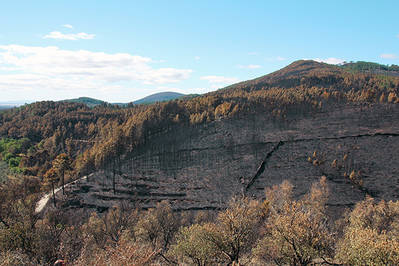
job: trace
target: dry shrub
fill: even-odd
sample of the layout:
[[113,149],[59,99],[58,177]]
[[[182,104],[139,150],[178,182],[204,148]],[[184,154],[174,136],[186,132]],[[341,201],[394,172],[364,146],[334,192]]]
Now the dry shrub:
[[99,249],[95,250],[91,257],[80,257],[76,262],[75,260],[74,265],[96,265],[100,266],[105,265],[109,266],[130,265],[135,265],[139,266],[144,265],[149,265],[156,261],[157,256],[158,252],[148,245],[144,245],[140,243],[121,240],[117,245],[113,246],[107,246],[103,249]]
[[181,228],[177,236],[176,244],[171,247],[171,254],[175,256],[180,263],[186,263],[190,262],[200,266],[203,265],[213,265],[219,263],[238,264],[245,253],[251,250],[257,239],[259,234],[259,229],[267,214],[268,206],[256,201],[241,197],[239,198],[233,198],[230,202],[229,207],[224,211],[219,212],[216,221],[213,223],[195,224],[191,226]]
[[0,253],[0,266],[12,266],[16,265],[27,266],[31,266],[36,265],[34,264],[29,256],[21,252],[15,250],[13,251],[7,251]]
[[270,202],[270,214],[265,226],[265,235],[259,242],[253,253],[258,260],[263,263],[268,263],[273,262],[279,265],[306,265],[311,263],[316,259],[321,259],[326,261],[332,257],[333,249],[334,235],[331,230],[325,212],[325,206],[328,195],[328,191],[326,177],[321,177],[320,182],[313,185],[311,191],[300,200],[294,200],[292,196],[292,185],[286,181],[279,186],[275,186],[266,192],[266,200]]
[[167,201],[163,201],[157,204],[156,208],[150,209],[143,215],[139,219],[135,227],[135,233],[137,238],[142,241],[151,245],[155,249],[160,249],[165,252],[173,240],[175,234],[178,230],[180,226],[180,217],[175,213],[173,211],[170,205]]
[[340,241],[337,248],[337,259],[343,263],[353,265],[399,265],[399,202],[388,202],[382,201],[375,203],[373,198],[368,198],[357,204],[354,210],[349,214],[348,223],[344,231],[344,237]]

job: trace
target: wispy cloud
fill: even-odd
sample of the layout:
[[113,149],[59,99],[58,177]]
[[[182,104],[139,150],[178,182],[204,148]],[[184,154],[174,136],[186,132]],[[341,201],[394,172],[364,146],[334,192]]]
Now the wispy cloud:
[[248,52],[248,56],[249,55],[253,56],[258,55],[258,52]]
[[80,33],[72,34],[74,33],[69,34],[65,34],[61,32],[57,31],[53,31],[43,37],[45,39],[54,39],[73,40],[77,40],[81,39],[86,40],[94,39],[95,35],[96,34],[90,34],[82,32]]
[[200,56],[196,56],[193,58],[197,61],[201,59],[201,57]]
[[209,75],[211,76],[203,76],[199,79],[203,80],[207,80],[210,83],[214,84],[219,83],[225,83],[223,84],[230,83],[234,83],[239,81],[240,80],[234,77],[230,77],[220,76]]
[[114,54],[84,50],[75,51],[69,50],[64,50],[54,46],[44,47],[37,47],[17,45],[0,45],[0,67],[7,67],[12,68],[13,72],[0,73],[0,88],[10,92],[18,90],[28,92],[36,91],[41,93],[44,91],[50,93],[55,90],[69,90],[77,92],[81,90],[89,89],[96,90],[100,88],[110,90],[123,90],[131,87],[130,82],[138,82],[144,84],[165,84],[178,82],[189,78],[192,71],[191,69],[161,68],[154,68],[151,64],[157,61],[150,58],[126,53],[116,53]]
[[380,58],[385,59],[398,59],[399,57],[399,56],[395,54],[391,54],[385,53],[383,54],[382,55],[381,53]]
[[204,94],[205,93],[212,91],[214,88],[199,87],[197,88],[190,88],[190,93]]
[[68,24],[64,24],[63,27],[71,29],[75,28],[71,25],[69,24]]
[[253,64],[249,64],[251,65],[239,65],[236,67],[243,69],[257,69],[262,67],[259,65]]
[[334,58],[335,57],[332,57],[324,59],[317,58],[313,59],[314,61],[330,64],[336,65],[344,63],[345,61],[344,59]]
[[239,79],[234,77],[230,77],[220,76],[211,75],[209,76],[204,76],[200,77],[201,80],[205,80],[209,82],[210,84],[210,88],[212,89],[216,89],[224,87],[228,85],[233,84],[239,82]]
[[274,62],[277,61],[282,61],[286,60],[286,58],[281,56],[274,56],[276,57],[272,57],[266,58],[266,61]]

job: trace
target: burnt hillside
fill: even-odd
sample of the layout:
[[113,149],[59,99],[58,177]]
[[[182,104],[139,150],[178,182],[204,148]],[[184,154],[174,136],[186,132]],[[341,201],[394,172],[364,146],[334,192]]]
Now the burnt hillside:
[[398,106],[377,106],[365,107],[341,106],[337,109],[279,123],[272,123],[261,116],[253,116],[215,121],[193,128],[176,128],[167,133],[152,137],[146,145],[133,152],[129,153],[120,167],[121,175],[116,174],[116,192],[112,190],[112,168],[96,173],[81,185],[71,189],[72,203],[80,202],[81,206],[93,207],[103,210],[122,200],[138,202],[145,208],[152,207],[161,200],[168,199],[177,210],[203,210],[224,208],[232,195],[245,194],[259,199],[264,197],[264,188],[279,184],[286,179],[293,183],[296,196],[303,195],[311,184],[323,175],[327,177],[331,193],[328,205],[333,210],[351,207],[357,202],[369,195],[379,199],[398,200],[399,170],[396,163],[398,150],[399,128],[395,122],[399,119]]

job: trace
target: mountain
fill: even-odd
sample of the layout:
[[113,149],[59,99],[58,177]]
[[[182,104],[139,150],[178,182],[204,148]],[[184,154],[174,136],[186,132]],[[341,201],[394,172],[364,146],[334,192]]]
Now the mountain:
[[[133,102],[135,104],[149,104],[157,102],[162,102],[180,98],[186,96],[190,96],[184,94],[173,92],[160,92],[162,93],[158,93],[150,95],[138,100]],[[107,104],[107,102],[87,97],[78,97],[80,98],[73,99],[63,100],[63,102],[67,102],[80,103],[86,104],[88,107],[92,107],[103,104]],[[112,105],[115,105],[123,107],[127,107],[129,105],[126,103],[112,103]]]
[[93,107],[99,105],[104,104],[107,102],[100,100],[88,97],[79,97],[79,98],[63,100],[62,102],[78,103],[82,103],[87,105],[89,107]]
[[29,101],[6,101],[4,102],[0,102],[0,110],[4,110],[9,109],[20,106],[31,102]]
[[332,215],[338,215],[344,208],[351,207],[368,195],[379,199],[398,200],[399,170],[395,159],[399,150],[399,77],[350,71],[342,67],[301,59],[276,72],[251,80],[234,84],[223,89],[196,97],[145,105],[134,105],[123,109],[102,105],[95,109],[70,102],[40,102],[28,105],[15,110],[0,113],[0,136],[12,138],[29,137],[31,148],[26,144],[26,151],[21,151],[20,166],[28,174],[41,177],[45,174],[58,154],[65,152],[72,158],[73,176],[91,175],[81,184],[77,183],[70,187],[70,194],[63,205],[65,209],[83,208],[103,211],[122,201],[138,203],[142,208],[151,208],[164,199],[169,200],[177,210],[208,210],[225,208],[232,195],[244,194],[260,199],[264,197],[264,188],[279,184],[287,178],[294,186],[294,196],[298,197],[304,194],[312,183],[323,175],[327,177],[331,193],[328,204]]
[[[298,60],[279,70],[264,76],[250,80],[237,83],[215,92],[216,93],[223,93],[232,90],[243,90],[247,91],[265,89],[276,87],[280,88],[307,87],[315,86],[320,87],[334,87],[340,90],[344,90],[352,88],[348,82],[361,78],[367,78],[380,79],[386,77],[399,77],[399,67],[395,65],[389,67],[375,63],[362,61],[354,63],[348,63],[340,66],[308,60]],[[354,88],[358,89],[358,84]]]
[[182,97],[186,95],[184,94],[173,92],[160,92],[162,93],[158,93],[150,95],[141,99],[137,100],[132,103],[137,104],[147,104],[151,103],[167,101],[177,99]]
[[240,82],[227,87],[216,92],[217,93],[223,92],[225,91],[241,89],[246,91],[263,89],[275,87],[284,88],[290,88],[298,86],[304,83],[304,80],[313,78],[310,85],[315,85],[313,84],[321,85],[320,81],[329,77],[334,79],[329,82],[336,82],[336,78],[340,77],[346,72],[337,66],[310,60],[300,60],[294,62],[287,66],[277,71],[251,80]]
[[4,110],[9,109],[14,107],[15,106],[4,105],[0,105],[0,110]]

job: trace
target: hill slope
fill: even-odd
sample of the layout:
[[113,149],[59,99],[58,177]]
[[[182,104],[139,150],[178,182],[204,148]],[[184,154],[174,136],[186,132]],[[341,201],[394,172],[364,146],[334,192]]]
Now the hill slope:
[[357,62],[353,62],[344,64],[340,67],[342,68],[349,71],[360,73],[368,73],[384,75],[391,76],[399,76],[399,66],[397,65],[393,65],[389,66],[371,62],[359,61]]

